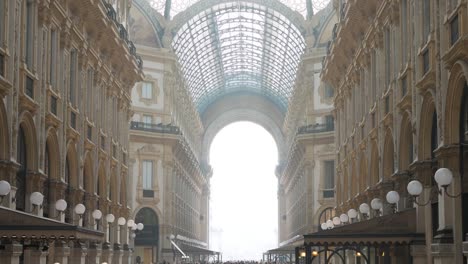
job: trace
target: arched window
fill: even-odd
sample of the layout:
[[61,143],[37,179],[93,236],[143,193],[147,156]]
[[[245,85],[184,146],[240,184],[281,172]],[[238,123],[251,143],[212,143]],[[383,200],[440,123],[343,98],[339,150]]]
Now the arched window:
[[148,208],[142,208],[137,214],[135,218],[135,223],[144,223],[144,229],[138,232],[135,238],[135,245],[151,245],[158,246],[159,242],[159,223],[158,218],[156,214],[152,209]]
[[25,211],[26,203],[26,198],[25,200],[26,192],[26,175],[28,167],[27,160],[26,140],[23,128],[20,126],[19,128],[17,142],[17,160],[19,167],[16,176],[16,188],[17,186],[16,195],[16,209],[21,211]]
[[322,211],[319,216],[318,221],[318,230],[321,230],[321,224],[326,222],[328,220],[332,219],[335,215],[335,211],[332,207],[328,207],[323,210]]
[[462,178],[462,190],[463,194],[462,199],[462,223],[463,237],[466,242],[468,231],[468,86],[465,82],[464,89],[462,99],[460,119],[460,134],[459,132],[461,149],[460,154],[460,174]]
[[50,156],[48,144],[46,144],[45,155],[44,170],[45,176],[46,174],[47,178],[44,182],[43,191],[44,198],[43,203],[43,216],[48,218],[49,214],[49,194],[50,174],[50,170],[51,166],[50,161],[51,161]]
[[437,149],[438,145],[438,137],[437,118],[437,113],[438,112],[434,111],[432,119],[431,136],[431,158],[434,159],[435,157],[435,153],[433,152]]
[[67,203],[67,209],[65,212],[65,222],[68,223],[72,223],[72,214],[73,206],[71,202],[72,202],[70,198],[71,198],[71,185],[69,179],[70,181],[70,165],[68,157],[66,159],[65,167],[65,171],[64,180],[68,185],[65,192],[65,199]]

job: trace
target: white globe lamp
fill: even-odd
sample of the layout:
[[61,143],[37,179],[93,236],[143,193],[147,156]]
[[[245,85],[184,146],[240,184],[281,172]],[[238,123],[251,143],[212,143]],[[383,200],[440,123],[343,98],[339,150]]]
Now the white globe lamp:
[[359,207],[359,212],[360,210],[361,214],[365,214],[365,215],[369,214],[370,210],[370,208],[368,204],[366,203],[362,203]]
[[409,182],[407,186],[407,190],[410,195],[415,196],[419,196],[422,192],[423,188],[422,183],[416,180],[412,180],[414,181]]
[[80,203],[76,205],[74,209],[74,211],[76,214],[81,216],[82,215],[83,215],[86,209],[86,207],[82,204]]
[[62,212],[66,210],[67,206],[67,202],[63,199],[60,199],[56,201],[55,206],[56,210],[60,212]]
[[347,215],[349,218],[350,219],[355,219],[357,216],[357,211],[354,209],[349,209],[347,213]]
[[382,201],[378,198],[374,198],[371,202],[371,208],[374,210],[378,210],[382,209],[383,203],[382,205]]
[[335,217],[332,219],[334,226],[337,226],[341,224],[341,221],[339,217]]
[[327,230],[328,228],[326,223],[322,223],[321,225],[321,229],[323,230]]
[[449,169],[445,168],[441,168],[437,170],[434,177],[439,186],[445,187],[451,184],[453,179],[453,175],[451,171]]
[[119,217],[118,220],[117,224],[121,226],[125,225],[126,221],[127,220],[123,217]]
[[399,199],[400,201],[400,197],[398,193],[399,192],[393,191],[389,191],[386,196],[386,199],[388,203],[393,205],[397,203],[398,203]]
[[112,214],[107,214],[106,217],[106,221],[109,223],[113,223],[115,220],[115,216]]
[[349,220],[349,218],[347,214],[342,214],[341,213],[340,218],[341,223],[347,223]]
[[102,212],[98,209],[94,210],[92,213],[92,217],[96,220],[100,220],[102,217]]
[[44,199],[44,195],[42,193],[38,192],[32,192],[30,196],[30,200],[31,204],[35,206],[39,206],[42,205]]

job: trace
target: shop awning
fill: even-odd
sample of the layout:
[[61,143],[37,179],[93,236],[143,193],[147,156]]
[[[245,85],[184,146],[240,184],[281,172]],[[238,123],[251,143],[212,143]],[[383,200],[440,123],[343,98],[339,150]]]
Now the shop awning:
[[324,230],[314,233],[304,235],[304,245],[339,245],[347,243],[350,244],[378,244],[382,243],[391,244],[397,243],[402,244],[407,244],[424,241],[424,234],[416,231],[416,210],[413,208],[403,211],[350,224],[338,227],[328,230]]
[[100,241],[104,239],[104,233],[100,231],[85,228],[58,221],[53,219],[42,217],[0,206],[0,233],[3,238],[16,238],[57,239],[69,239],[92,240]]

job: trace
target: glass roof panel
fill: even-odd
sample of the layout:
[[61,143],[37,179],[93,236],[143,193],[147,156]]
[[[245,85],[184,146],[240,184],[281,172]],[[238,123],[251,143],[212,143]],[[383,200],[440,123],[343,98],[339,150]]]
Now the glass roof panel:
[[[185,10],[192,5],[200,0],[171,0],[171,9],[170,14],[171,18],[172,18],[179,13]],[[307,0],[278,0],[293,10],[299,12],[306,18],[307,12]],[[162,14],[164,14],[164,12],[167,0],[148,0],[154,9],[155,9]],[[330,0],[311,0],[312,7],[315,13],[321,10],[326,7]]]
[[203,111],[205,107],[218,98],[232,92],[243,91],[248,91],[261,94],[272,100],[285,112],[292,91],[300,58],[305,48],[305,43],[300,31],[283,15],[264,6],[248,2],[237,1],[215,5],[194,17],[181,27],[174,37],[172,45],[178,58],[191,95],[199,110]]

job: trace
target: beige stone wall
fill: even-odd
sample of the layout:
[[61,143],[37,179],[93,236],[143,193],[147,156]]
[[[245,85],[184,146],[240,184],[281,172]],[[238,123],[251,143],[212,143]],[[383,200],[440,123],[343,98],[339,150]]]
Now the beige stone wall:
[[327,84],[320,80],[321,63],[325,53],[325,45],[330,28],[329,24],[334,24],[336,19],[332,10],[325,9],[316,15],[309,23],[309,28],[312,33],[306,36],[308,46],[301,62],[289,108],[283,123],[283,131],[285,144],[283,154],[280,158],[280,163],[277,169],[277,173],[279,184],[278,200],[279,206],[279,241],[281,245],[297,236],[318,231],[320,224],[320,214],[329,207],[334,207],[335,203],[333,187],[331,189],[332,197],[324,197],[325,172],[324,161],[334,161],[334,143],[333,120],[327,124],[326,117],[331,117],[333,108],[333,98],[331,94],[326,92]]
[[[131,181],[129,186],[132,190],[132,215],[136,220],[140,211],[144,208],[150,208],[157,216],[159,233],[157,239],[159,245],[136,245],[136,256],[140,256],[145,264],[150,261],[167,262],[173,262],[172,246],[168,238],[171,235],[178,235],[178,239],[191,239],[200,245],[206,247],[208,242],[209,218],[208,206],[210,170],[204,170],[200,162],[201,130],[202,126],[197,112],[191,102],[179,72],[175,56],[171,51],[146,45],[138,45],[138,51],[144,61],[144,70],[146,78],[141,82],[136,84],[132,93],[132,110],[133,114],[130,133],[130,161],[129,168]],[[144,187],[143,182],[143,163],[145,162],[152,162],[152,188]],[[144,82],[151,84],[152,88],[152,95],[149,99],[143,97],[143,88]],[[137,32],[134,37],[140,41],[144,32]],[[141,13],[134,11],[135,19],[140,20]]]
[[[134,47],[125,34],[126,0],[119,1],[115,19],[108,15],[115,11],[110,5],[100,1],[19,1],[7,0],[2,2],[0,17],[0,115],[1,124],[0,133],[0,179],[8,181],[12,187],[10,194],[2,201],[2,205],[14,209],[30,212],[40,217],[66,222],[92,230],[97,228],[91,214],[96,209],[100,209],[104,215],[111,213],[118,217],[129,217],[126,183],[128,179],[128,123],[130,115],[130,90],[135,82],[142,79],[143,75],[139,65],[141,61],[135,54]],[[122,231],[120,240],[116,225],[111,225],[109,243],[126,244],[126,231]],[[29,199],[30,194],[37,191],[44,194],[44,204],[36,211]],[[61,217],[55,207],[55,202],[59,199],[65,199],[69,206]],[[79,203],[85,204],[86,210],[81,219],[72,209]],[[102,220],[98,229],[106,233],[100,244],[107,240],[107,224]],[[52,249],[49,253],[49,260],[57,256]],[[85,239],[83,247],[89,247],[91,242]],[[117,252],[116,257],[122,258],[121,254]],[[21,155],[24,144],[25,155]]]
[[[358,3],[349,0],[344,6],[336,0],[337,11],[342,15],[335,29],[335,35],[325,62],[322,78],[333,86],[336,92],[335,103],[337,123],[337,171],[339,178],[336,185],[338,212],[345,212],[350,208],[356,208],[363,202],[369,203],[375,196],[385,201],[386,192],[396,189],[402,198],[398,204],[398,210],[416,207],[418,230],[426,234],[426,247],[422,249],[422,255],[415,254],[413,259],[419,263],[429,263],[434,259],[435,263],[462,263],[462,235],[461,199],[430,195],[430,188],[435,170],[441,167],[449,168],[454,173],[454,183],[449,188],[450,193],[460,193],[460,119],[461,97],[466,86],[467,73],[466,69],[467,51],[466,39],[468,34],[466,1],[376,1],[371,0]],[[419,179],[427,188],[420,199],[426,201],[431,198],[434,204],[439,206],[434,219],[431,204],[420,206],[414,205],[406,190],[406,185],[412,179]],[[447,231],[454,240],[444,248],[434,236]],[[383,214],[392,213],[388,204],[384,206]]]

